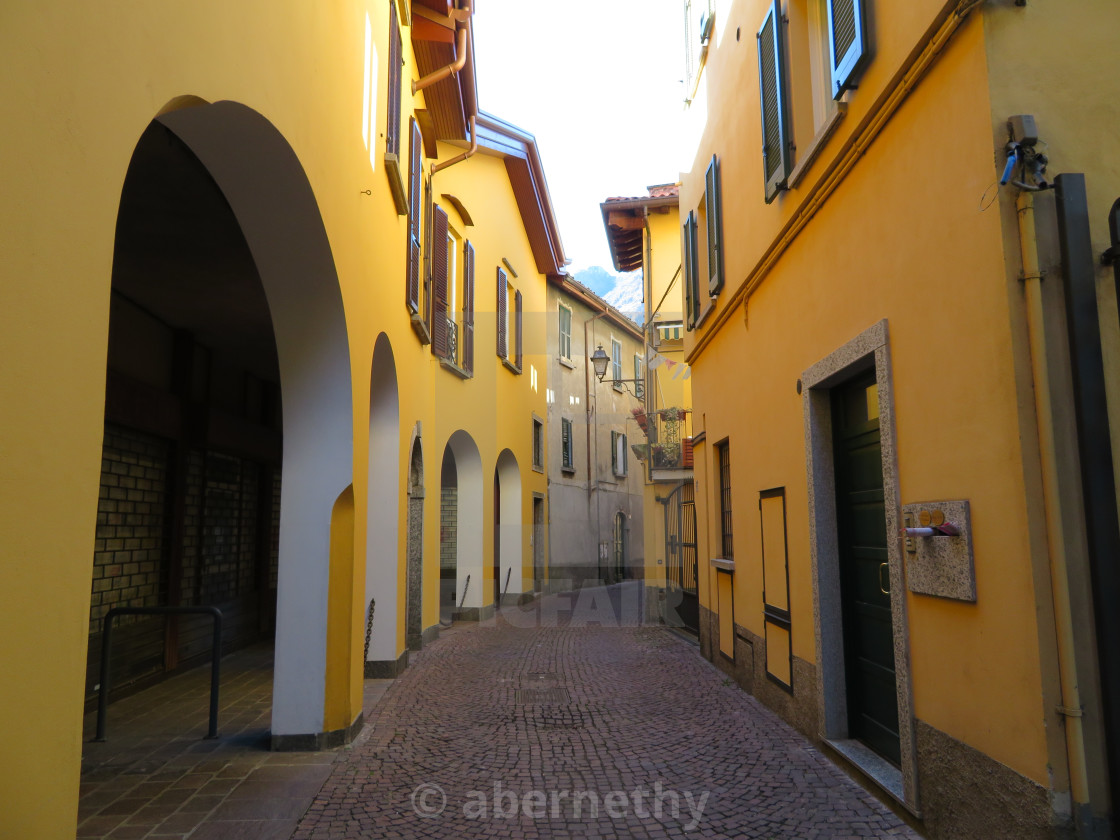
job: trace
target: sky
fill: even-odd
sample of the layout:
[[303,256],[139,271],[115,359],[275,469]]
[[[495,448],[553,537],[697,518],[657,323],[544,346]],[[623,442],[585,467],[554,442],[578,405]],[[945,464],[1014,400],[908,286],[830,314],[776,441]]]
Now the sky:
[[569,0],[563,3],[532,0],[477,0],[473,19],[479,108],[535,135],[571,272],[598,265],[613,272],[599,204],[608,197],[645,195],[647,186],[679,180],[678,127],[683,108],[683,14],[680,0]]

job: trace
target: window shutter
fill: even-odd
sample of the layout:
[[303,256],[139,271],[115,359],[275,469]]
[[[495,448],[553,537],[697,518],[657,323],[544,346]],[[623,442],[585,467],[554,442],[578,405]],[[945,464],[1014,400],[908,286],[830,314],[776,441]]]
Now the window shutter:
[[411,123],[410,146],[410,162],[408,196],[409,218],[409,241],[407,261],[406,302],[411,313],[419,313],[419,305],[421,261],[421,250],[420,243],[421,231],[422,157],[422,138],[418,123],[413,119]]
[[695,258],[693,245],[695,238],[693,211],[690,211],[682,227],[682,262],[683,288],[685,300],[684,305],[685,322],[689,331],[693,328],[695,321],[693,299],[693,282],[696,271]]
[[625,476],[627,473],[628,457],[628,451],[626,435],[623,433],[620,434],[618,443],[619,447],[619,461],[621,465],[620,474]]
[[700,308],[698,266],[698,225],[695,211],[690,211],[686,220],[684,230],[684,249],[683,253],[685,266],[686,315],[688,328],[692,330],[699,318]]
[[573,462],[572,453],[572,425],[570,420],[562,419],[562,465],[565,467],[571,467]]
[[448,217],[441,207],[435,206],[434,211],[432,250],[432,282],[433,286],[432,343],[433,353],[441,358],[447,357],[448,351],[447,316],[448,295],[447,252]]
[[780,190],[785,189],[791,164],[788,137],[788,109],[784,71],[784,30],[779,1],[774,0],[757,35],[765,186],[765,200],[769,204]]
[[499,267],[497,271],[497,354],[502,359],[508,358],[508,346],[507,333],[508,311],[507,280],[505,272]]
[[461,363],[464,370],[473,374],[474,304],[474,272],[475,256],[473,247],[468,240],[464,246],[464,290],[463,313],[463,342],[461,358]]
[[521,290],[515,290],[515,346],[516,350],[515,357],[515,365],[519,370],[522,368],[523,354],[523,298]]
[[870,54],[864,11],[863,0],[828,0],[828,16],[832,90],[834,99],[839,99],[845,91],[855,87],[855,83]]
[[722,210],[720,186],[720,171],[718,159],[714,154],[706,173],[706,217],[709,273],[708,286],[709,294],[714,296],[722,289],[724,280],[723,263],[722,224]]
[[386,152],[399,157],[402,68],[402,47],[400,30],[395,3],[389,2],[389,36],[388,77],[389,85],[387,115]]

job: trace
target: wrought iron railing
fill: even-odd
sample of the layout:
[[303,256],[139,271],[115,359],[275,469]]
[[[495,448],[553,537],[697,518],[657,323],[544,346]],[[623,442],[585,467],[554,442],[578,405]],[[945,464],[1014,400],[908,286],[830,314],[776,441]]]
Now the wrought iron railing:
[[454,364],[459,365],[459,326],[453,319],[447,318],[447,334],[448,338],[447,347],[447,359]]
[[692,469],[693,463],[691,417],[691,410],[679,408],[669,408],[647,413],[635,412],[635,418],[649,441],[649,455],[651,470],[669,470]]

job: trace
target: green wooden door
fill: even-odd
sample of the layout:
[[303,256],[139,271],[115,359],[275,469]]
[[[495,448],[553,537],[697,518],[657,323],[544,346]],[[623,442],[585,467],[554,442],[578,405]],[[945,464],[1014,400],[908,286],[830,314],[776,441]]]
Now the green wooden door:
[[868,374],[833,391],[833,418],[837,498],[837,510],[849,730],[851,737],[857,738],[894,763],[900,763],[899,731],[885,515],[877,388],[873,374]]

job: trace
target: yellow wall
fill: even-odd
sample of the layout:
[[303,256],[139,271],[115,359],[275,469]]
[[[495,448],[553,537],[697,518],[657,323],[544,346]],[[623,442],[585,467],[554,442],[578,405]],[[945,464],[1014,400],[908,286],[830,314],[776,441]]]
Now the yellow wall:
[[[0,616],[0,669],[20,690],[0,693],[0,715],[14,723],[0,768],[0,810],[13,837],[72,838],[76,813],[93,535],[102,439],[109,294],[115,224],[124,178],[135,144],[150,121],[166,107],[233,99],[261,113],[291,145],[311,184],[329,239],[345,305],[353,386],[354,460],[353,511],[366,510],[370,373],[376,336],[385,331],[394,353],[400,411],[397,487],[403,496],[413,424],[422,422],[426,481],[424,627],[438,621],[439,462],[451,426],[469,429],[483,452],[484,470],[492,478],[498,440],[512,448],[521,466],[526,520],[531,516],[531,491],[544,492],[544,479],[530,472],[530,410],[544,417],[543,380],[534,394],[522,377],[495,368],[493,329],[483,319],[476,351],[479,373],[475,383],[450,382],[411,332],[404,305],[406,219],[394,209],[383,166],[388,11],[380,1],[352,0],[327,7],[301,2],[199,0],[187,16],[171,6],[112,3],[93,6],[17,0],[0,11],[0,45],[12,81],[0,95],[6,113],[21,115],[0,134],[0,157],[12,163],[0,201],[6,282],[0,284],[1,426],[0,524],[8,573]],[[466,197],[480,227],[478,309],[493,308],[486,281],[503,255],[518,268],[528,315],[543,308],[544,281],[534,268],[501,161],[480,156],[435,177]],[[356,515],[352,532],[353,573],[336,563],[329,638],[353,640],[362,631],[366,518]],[[326,725],[347,726],[361,710],[361,662],[354,648],[331,657]],[[378,56],[374,168],[362,140],[364,29],[368,12]],[[406,502],[399,509],[397,651],[404,650]],[[407,116],[425,100],[407,91],[414,64],[405,28],[402,147],[407,148]],[[526,342],[527,366],[544,351]],[[503,407],[495,424],[492,406]],[[526,529],[524,555],[531,559]]]
[[[914,715],[1043,784],[1047,778],[1042,693],[1019,424],[1016,352],[998,212],[979,212],[980,198],[996,178],[983,24],[971,17],[844,181],[775,264],[756,291],[722,323],[716,323],[733,295],[838,156],[847,140],[943,6],[939,3],[876,4],[876,52],[835,134],[799,185],[764,205],[761,155],[741,152],[759,146],[755,33],[767,4],[745,0],[731,3],[719,27],[721,42],[705,70],[692,120],[707,118],[681,192],[681,213],[697,206],[703,193],[705,166],[714,152],[722,161],[726,285],[713,316],[685,341],[693,362],[694,404],[704,417],[709,475],[698,475],[697,514],[707,520],[707,537],[718,547],[718,505],[711,446],[729,437],[731,449],[736,622],[763,635],[758,492],[785,486],[794,656],[815,663],[804,420],[797,383],[802,372],[884,317],[888,318],[901,503],[948,498],[971,500],[978,599],[972,604],[907,594]],[[938,137],[937,174],[921,171],[913,152]],[[697,355],[697,337],[715,334]],[[732,121],[730,102],[747,118]],[[714,593],[706,591],[702,602],[714,606]]]

